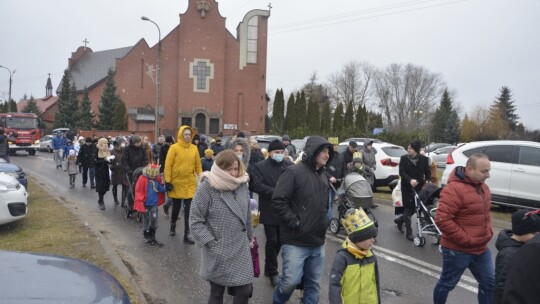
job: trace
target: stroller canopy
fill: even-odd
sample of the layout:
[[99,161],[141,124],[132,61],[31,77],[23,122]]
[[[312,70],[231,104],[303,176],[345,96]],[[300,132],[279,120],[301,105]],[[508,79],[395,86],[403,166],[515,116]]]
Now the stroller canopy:
[[371,207],[372,203],[373,194],[371,186],[369,182],[361,175],[357,173],[353,172],[348,174],[345,178],[339,192],[341,196],[344,194],[347,199],[352,202],[355,208],[367,208]]

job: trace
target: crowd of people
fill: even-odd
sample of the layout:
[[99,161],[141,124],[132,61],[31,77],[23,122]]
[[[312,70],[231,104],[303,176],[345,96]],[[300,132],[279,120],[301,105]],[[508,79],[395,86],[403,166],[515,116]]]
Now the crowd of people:
[[[79,138],[66,152],[65,164],[55,164],[68,172],[70,187],[75,187],[75,175],[82,173],[82,186],[89,184],[99,194],[98,207],[105,210],[105,195],[111,187],[114,204],[121,204],[143,214],[143,239],[152,246],[164,246],[156,238],[158,206],[168,215],[171,206],[170,235],[175,236],[179,211],[184,208],[184,243],[201,246],[200,276],[210,283],[208,303],[222,303],[225,289],[234,297],[234,303],[247,303],[253,292],[253,278],[256,272],[253,251],[255,245],[252,204],[255,193],[258,197],[258,210],[266,239],[263,273],[275,288],[272,298],[273,303],[287,303],[296,289],[302,289],[302,303],[319,303],[325,256],[325,239],[336,189],[349,172],[361,173],[373,186],[376,163],[372,148],[373,140],[367,138],[362,148],[352,140],[344,152],[338,153],[336,140],[331,142],[320,136],[310,136],[301,154],[296,150],[286,135],[269,143],[267,150],[260,149],[256,138],[246,138],[241,131],[224,147],[219,137],[212,142],[188,126],[181,126],[175,139],[171,136],[160,136],[152,146],[147,137]],[[497,243],[498,255],[494,265],[487,244],[493,235],[490,213],[491,195],[485,180],[489,178],[490,162],[484,154],[473,154],[464,167],[454,169],[446,186],[442,189],[435,221],[441,232],[442,272],[433,292],[433,303],[445,303],[450,291],[454,289],[467,267],[479,283],[478,303],[533,303],[539,291],[530,280],[519,280],[519,274],[524,271],[539,276],[526,267],[539,249],[540,216],[538,211],[518,211],[512,217],[512,230],[501,231]],[[329,303],[380,303],[379,273],[376,258],[371,248],[377,235],[377,227],[362,209],[351,208],[340,221],[348,236],[336,254],[329,277]],[[407,146],[407,154],[400,158],[399,169],[403,205],[395,209],[395,225],[408,239],[412,240],[411,216],[415,213],[415,194],[435,179],[431,159],[421,154],[421,142],[414,140]],[[55,157],[61,158],[66,145],[55,146]],[[282,260],[281,271],[277,261],[280,253]],[[294,162],[286,156],[301,156]],[[130,199],[130,186],[135,195]],[[118,200],[118,187],[122,193]]]

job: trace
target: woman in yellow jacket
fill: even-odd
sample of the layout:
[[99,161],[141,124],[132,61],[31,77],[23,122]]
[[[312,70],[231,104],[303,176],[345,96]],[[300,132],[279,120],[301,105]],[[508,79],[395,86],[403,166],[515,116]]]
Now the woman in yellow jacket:
[[202,173],[201,159],[197,147],[190,142],[194,134],[193,130],[188,126],[181,126],[177,136],[177,143],[170,146],[165,163],[164,174],[164,178],[169,197],[172,198],[173,204],[171,219],[170,236],[176,235],[176,224],[181,206],[183,200],[184,203],[184,242],[190,244],[195,244],[189,235],[189,216],[191,204],[197,185],[197,176]]

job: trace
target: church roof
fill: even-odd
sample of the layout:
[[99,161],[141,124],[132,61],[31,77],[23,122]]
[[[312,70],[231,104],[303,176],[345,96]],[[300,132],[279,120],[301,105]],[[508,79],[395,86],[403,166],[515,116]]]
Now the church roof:
[[[90,88],[102,80],[106,78],[109,68],[115,69],[116,59],[124,57],[133,47],[131,46],[122,48],[93,52],[87,52],[78,60],[72,66],[69,71],[71,84],[75,84],[77,91],[82,91],[86,87]],[[58,93],[61,89],[61,82],[57,89]]]
[[[58,101],[59,97],[57,96],[46,96],[48,97],[40,98],[34,98],[39,109],[42,113],[43,113]],[[25,99],[17,102],[17,112],[21,112],[26,106],[29,100],[30,99]]]

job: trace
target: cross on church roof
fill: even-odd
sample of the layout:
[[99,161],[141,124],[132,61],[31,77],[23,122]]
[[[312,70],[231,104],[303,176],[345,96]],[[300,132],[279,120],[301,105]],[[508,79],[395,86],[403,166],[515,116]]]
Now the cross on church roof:
[[206,89],[206,78],[210,76],[211,76],[211,68],[205,64],[207,62],[199,61],[196,63],[198,64],[193,66],[193,73],[197,78],[197,89],[203,90]]
[[89,42],[86,38],[82,41],[84,43],[84,47],[86,50],[87,45]]

